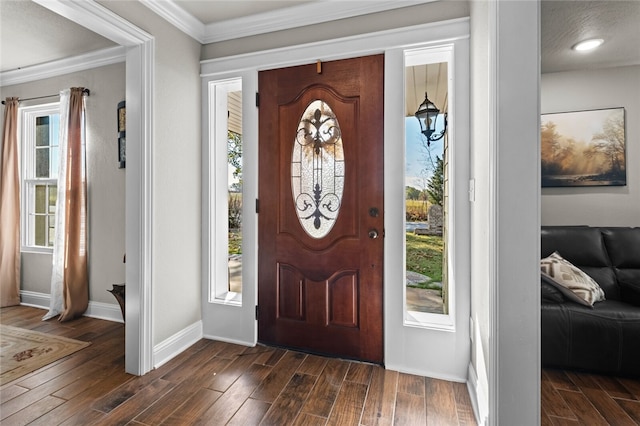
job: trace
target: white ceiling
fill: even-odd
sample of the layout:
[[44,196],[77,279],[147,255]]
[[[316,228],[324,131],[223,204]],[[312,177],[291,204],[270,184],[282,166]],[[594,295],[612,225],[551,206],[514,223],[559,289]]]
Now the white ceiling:
[[[611,0],[597,1],[571,0],[553,1],[543,0],[541,8],[541,27],[542,73],[550,72],[635,64],[640,64],[640,0]],[[113,46],[112,42],[65,19],[28,0],[0,0],[0,71],[6,71],[73,56]],[[244,18],[248,22],[255,22],[255,18],[271,16],[280,12],[293,10],[302,17],[305,10],[315,11],[321,0],[294,1],[244,0],[239,1],[207,0],[141,0],[146,4],[170,5],[203,26],[232,22],[240,28]],[[571,46],[582,39],[594,36],[605,38],[605,43],[598,50],[587,54],[579,54],[570,50]],[[363,3],[363,2],[341,2],[341,4]],[[397,2],[398,7],[409,2]]]
[[240,18],[261,13],[264,13],[312,2],[318,0],[305,0],[301,1],[291,0],[274,1],[268,0],[255,1],[237,0],[233,1],[227,0],[173,0],[177,5],[195,17],[204,24],[208,24],[222,22],[227,20]]
[[[567,0],[557,1],[543,0],[541,6],[541,73],[640,64],[640,0],[613,0],[603,1]],[[574,44],[589,38],[601,38],[605,43],[595,51],[587,52],[577,52],[570,49]]]
[[113,42],[75,23],[68,20],[29,0],[0,0],[0,71],[6,71],[75,56],[109,47],[116,46]]

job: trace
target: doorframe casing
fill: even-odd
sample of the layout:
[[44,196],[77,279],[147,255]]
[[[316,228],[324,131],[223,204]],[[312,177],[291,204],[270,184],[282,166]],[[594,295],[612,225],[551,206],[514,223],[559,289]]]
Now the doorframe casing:
[[155,38],[110,10],[94,1],[70,2],[62,0],[33,0],[38,4],[127,48],[126,66],[127,133],[131,141],[137,139],[140,143],[127,145],[127,161],[125,214],[126,220],[125,230],[126,236],[125,244],[127,256],[126,270],[127,298],[125,317],[125,371],[131,374],[144,375],[153,368],[152,300],[152,224],[153,118],[153,90]]
[[[469,17],[426,24],[332,40],[202,61],[201,65],[203,109],[208,102],[208,94],[205,88],[212,81],[235,77],[244,72],[257,80],[257,73],[263,70],[314,63],[318,60],[327,61],[384,53],[386,63],[404,49],[458,43],[461,47],[456,61],[461,61],[459,68],[464,77],[455,81],[463,85],[458,91],[462,100],[458,103],[467,114],[457,120],[461,143],[468,147],[464,135],[468,135],[469,122],[468,109]],[[384,308],[385,364],[392,369],[466,383],[470,357],[469,330],[468,320],[470,312],[470,281],[462,279],[457,284],[457,327],[455,331],[429,330],[403,326],[402,316],[403,304],[388,283],[398,279],[398,266],[402,268],[402,261],[389,255],[395,250],[399,252],[402,240],[392,241],[388,232],[385,239],[384,280]],[[389,204],[386,200],[390,188],[398,190],[390,183],[403,175],[404,165],[399,166],[397,150],[389,146],[393,137],[391,129],[398,129],[397,123],[390,121],[392,114],[397,114],[398,95],[389,95],[388,88],[393,85],[385,67],[385,193],[385,229],[395,221],[402,220],[402,214],[389,214]],[[437,340],[438,354],[432,354],[433,358],[441,359],[440,363],[428,363],[413,355],[406,356],[405,351],[419,352],[423,349],[406,348],[413,341],[424,341],[431,338]],[[257,253],[254,259],[243,259],[243,291],[257,295],[257,281],[245,281],[246,274],[257,278]],[[244,114],[243,121],[257,136],[258,112],[252,109]],[[203,112],[203,150],[208,141],[208,117]],[[209,220],[211,212],[207,210],[206,201],[212,194],[203,193],[203,222]],[[391,344],[389,336],[399,332],[402,336],[400,346]],[[203,245],[203,265],[211,260],[211,252]],[[257,223],[254,229],[243,228],[243,235],[254,234],[257,242]],[[217,308],[203,299],[203,319],[205,310]],[[244,185],[258,185],[257,176],[249,182],[243,179]],[[203,183],[207,176],[207,170],[211,165],[203,163]],[[246,343],[254,345],[257,341],[257,333]],[[203,273],[203,289],[209,286]],[[218,335],[214,337],[224,340],[228,336]],[[390,161],[386,154],[396,157],[394,161]],[[462,198],[468,197],[466,191],[458,191],[463,193]],[[460,165],[468,172],[469,165]],[[461,358],[454,362],[451,358]],[[395,268],[396,276],[391,272]],[[463,249],[469,250],[468,244]]]

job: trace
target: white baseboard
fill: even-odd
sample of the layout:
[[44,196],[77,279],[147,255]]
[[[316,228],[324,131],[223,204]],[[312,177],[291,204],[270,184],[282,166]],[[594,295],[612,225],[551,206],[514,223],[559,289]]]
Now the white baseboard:
[[27,291],[20,291],[21,301],[21,305],[48,310],[50,305],[50,295],[42,293]]
[[112,321],[117,322],[124,323],[124,321],[120,307],[118,304],[111,304],[99,302],[94,302],[90,301],[87,310],[84,315],[90,317]]
[[412,368],[408,368],[404,365],[400,365],[385,363],[385,368],[390,370],[397,371],[403,373],[415,375],[437,379],[442,380],[460,383],[464,383],[468,380],[464,377],[455,375],[443,374],[440,372],[435,370],[431,370],[427,368],[416,369]]
[[471,401],[474,414],[478,426],[485,426],[487,423],[487,413],[480,413],[480,407],[478,402],[482,396],[482,390],[478,386],[478,381],[477,374],[472,364],[469,362],[468,372],[468,376],[467,387]]
[[211,340],[214,340],[229,343],[250,347],[254,347],[256,346],[255,342],[244,341],[235,339],[230,339],[218,336],[210,335],[203,335],[203,338]]
[[[89,304],[84,316],[111,321],[123,323],[124,322],[120,308],[118,304],[112,304],[100,302],[89,301]],[[33,307],[48,310],[50,305],[50,295],[48,294],[23,290],[20,292],[21,296],[21,305]]]
[[157,368],[164,364],[176,356],[195,343],[203,338],[203,326],[202,321],[198,321],[182,330],[160,343],[154,346],[153,351],[153,367]]

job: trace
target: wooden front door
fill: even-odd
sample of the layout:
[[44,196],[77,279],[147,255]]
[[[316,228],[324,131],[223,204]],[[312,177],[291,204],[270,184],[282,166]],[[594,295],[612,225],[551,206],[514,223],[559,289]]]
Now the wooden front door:
[[377,55],[259,72],[259,205],[258,338],[260,342],[338,356],[381,363],[383,359],[383,171],[383,55]]

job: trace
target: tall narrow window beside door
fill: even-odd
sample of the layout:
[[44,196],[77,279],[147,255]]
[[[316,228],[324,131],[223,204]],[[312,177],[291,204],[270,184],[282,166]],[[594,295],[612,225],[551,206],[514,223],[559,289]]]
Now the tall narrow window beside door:
[[48,252],[52,251],[55,229],[55,221],[59,156],[59,103],[20,108],[22,156],[22,250]]
[[[409,325],[445,329],[453,329],[454,287],[449,275],[451,243],[450,238],[450,169],[451,151],[449,147],[450,139],[446,127],[447,119],[454,119],[449,115],[452,86],[451,81],[452,49],[450,45],[441,47],[410,50],[405,52],[405,266],[406,279],[405,294],[405,323]],[[422,108],[427,98],[440,111],[435,115],[419,120],[417,111]],[[433,133],[425,129],[430,125]]]
[[210,86],[210,106],[212,129],[210,142],[213,177],[209,180],[212,186],[211,194],[215,194],[212,200],[210,225],[214,236],[210,252],[212,256],[211,262],[213,266],[210,279],[210,301],[228,304],[241,304],[242,284],[242,213],[243,209],[242,150],[242,78],[214,82]]

